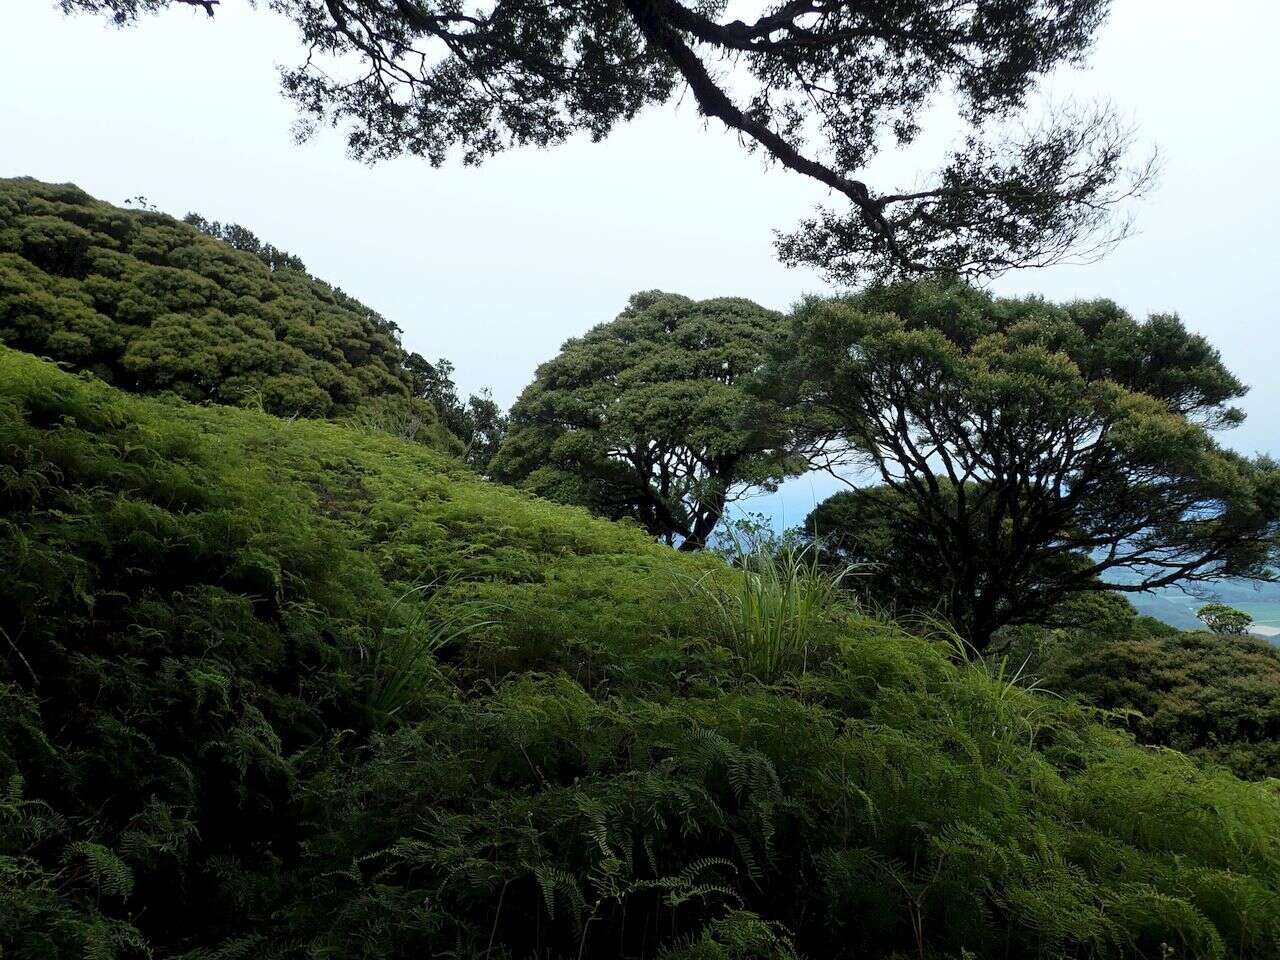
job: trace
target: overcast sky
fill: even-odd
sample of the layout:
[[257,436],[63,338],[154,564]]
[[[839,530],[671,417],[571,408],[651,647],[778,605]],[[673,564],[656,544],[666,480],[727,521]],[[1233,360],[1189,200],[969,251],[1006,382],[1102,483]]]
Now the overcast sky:
[[[293,25],[237,0],[223,0],[216,19],[178,8],[122,31],[91,17],[63,18],[52,0],[3,0],[6,12],[0,36],[0,174],[72,182],[111,203],[141,194],[164,211],[238,222],[304,259],[310,270],[369,304],[402,327],[407,348],[453,360],[463,391],[488,386],[507,405],[563,340],[615,315],[633,290],[660,288],[698,297],[740,294],[781,310],[806,293],[827,289],[813,272],[785,269],[775,261],[771,237],[828,198],[825,189],[747,155],[732,136],[704,126],[690,106],[652,110],[599,145],[581,139],[549,151],[524,150],[500,156],[479,168],[436,168],[408,158],[369,169],[346,158],[340,137],[329,132],[300,147],[291,140],[292,107],[277,91],[277,65],[293,64],[298,51]],[[1250,421],[1222,439],[1245,452],[1280,452],[1280,131],[1280,5],[1271,0],[1234,0],[1229,18],[1201,0],[1117,0],[1086,72],[1054,78],[1054,96],[1106,97],[1127,112],[1164,158],[1160,188],[1139,210],[1138,233],[1101,263],[1006,275],[993,285],[1001,293],[1041,292],[1052,298],[1110,296],[1136,315],[1172,311],[1219,347],[1228,365],[1254,388],[1245,403]],[[757,507],[793,523],[831,487],[805,478]],[[883,178],[911,179],[908,163],[888,157],[875,168]]]

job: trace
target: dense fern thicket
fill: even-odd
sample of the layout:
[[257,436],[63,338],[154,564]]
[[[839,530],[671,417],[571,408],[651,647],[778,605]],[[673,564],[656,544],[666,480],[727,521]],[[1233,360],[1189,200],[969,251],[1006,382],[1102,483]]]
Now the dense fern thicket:
[[337,417],[356,415],[413,423],[421,438],[447,443],[433,405],[412,395],[413,375],[407,370],[396,327],[345,293],[291,266],[297,258],[256,256],[164,214],[139,209],[121,209],[96,200],[72,184],[52,185],[25,178],[0,180],[0,343],[54,359],[135,392],[171,392],[190,400],[256,407],[284,416]]
[[262,412],[143,399],[0,347],[0,947],[5,957],[450,957],[499,958],[1275,957],[1280,949],[1280,797],[1173,752],[1143,748],[1066,701],[1022,689],[988,665],[956,662],[946,645],[836,606],[764,683],[705,609],[708,584],[738,576],[711,557],[684,558],[623,527],[485,483],[424,446],[320,421],[281,421]]
[[1154,625],[1099,642],[1083,638],[1055,649],[1037,669],[1050,688],[1079,696],[1087,702],[1111,711],[1132,711],[1129,724],[1140,740],[1208,758],[1249,779],[1280,778],[1280,649],[1263,638],[1246,635],[1226,636],[1203,632],[1183,632]]

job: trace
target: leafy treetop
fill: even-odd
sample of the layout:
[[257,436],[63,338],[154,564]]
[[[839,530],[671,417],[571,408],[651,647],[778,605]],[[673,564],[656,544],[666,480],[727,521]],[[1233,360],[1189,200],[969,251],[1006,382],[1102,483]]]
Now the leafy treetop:
[[981,647],[1001,625],[1035,621],[1074,592],[1111,589],[1130,591],[1230,577],[1272,579],[1280,547],[1280,470],[1267,458],[1250,459],[1218,446],[1210,431],[1238,423],[1244,415],[1230,403],[1246,392],[1210,345],[1168,314],[1137,322],[1109,300],[1053,305],[1039,298],[999,299],[965,285],[930,282],[875,288],[852,298],[807,304],[800,312],[797,333],[778,366],[777,380],[805,420],[815,458],[833,470],[852,461],[870,469],[887,490],[852,512],[876,514],[892,540],[909,540],[906,555],[927,556],[947,610],[968,639]]
[[1196,617],[1203,622],[1210,631],[1216,634],[1235,636],[1242,636],[1248,633],[1253,621],[1252,615],[1222,603],[1215,602],[1203,605],[1197,612]]
[[[848,205],[822,213],[780,244],[784,260],[814,264],[843,279],[936,270],[988,273],[1097,253],[1126,232],[1126,222],[1115,215],[1125,199],[1147,187],[1153,165],[1128,163],[1131,132],[1106,108],[1055,110],[1041,123],[1012,130],[1044,74],[1083,59],[1106,13],[1108,0],[1007,0],[969,4],[946,0],[773,0],[753,20],[729,19],[726,0],[682,4],[679,0],[499,0],[490,3],[449,0],[276,0],[270,5],[296,22],[307,54],[303,65],[284,70],[283,85],[310,123],[345,124],[351,154],[371,161],[410,153],[440,164],[454,151],[473,164],[511,146],[554,146],[580,131],[598,140],[649,104],[669,103],[686,87],[703,115],[721,122],[753,150],[828,187]],[[969,134],[927,181],[907,188],[877,187],[862,179],[867,164],[890,142],[905,146],[918,139],[923,114],[941,97],[951,104]],[[122,24],[178,2],[214,12],[214,0],[61,0],[63,10],[106,13]]]
[[494,464],[496,475],[556,500],[581,504],[612,519],[633,518],[653,534],[691,550],[704,546],[729,502],[803,468],[787,451],[788,438],[772,405],[755,399],[746,389],[767,359],[769,345],[783,339],[785,318],[744,299],[727,298],[699,301],[655,291],[636,294],[618,318],[566,343],[557,357],[539,367],[535,379],[512,408],[510,432]]

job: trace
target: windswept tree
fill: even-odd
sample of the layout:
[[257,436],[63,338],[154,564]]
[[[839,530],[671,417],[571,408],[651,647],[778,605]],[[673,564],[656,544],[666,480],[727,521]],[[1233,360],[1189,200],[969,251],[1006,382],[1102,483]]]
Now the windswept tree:
[[1197,610],[1196,616],[1212,633],[1233,636],[1241,636],[1249,633],[1253,622],[1252,615],[1219,602],[1213,602],[1204,605]]
[[[909,580],[935,579],[944,611],[970,641],[981,648],[1004,625],[1039,621],[1072,594],[1104,590],[1134,591],[1234,577],[1272,580],[1280,553],[1280,470],[1270,459],[1249,459],[1219,446],[1211,431],[1238,424],[1244,414],[1230,404],[1246,391],[1202,337],[1189,333],[1175,316],[1159,315],[1138,323],[1108,300],[1054,305],[1037,298],[1000,300],[965,285],[928,282],[877,288],[848,299],[812,303],[801,309],[795,336],[779,363],[778,384],[789,385],[812,444],[833,470],[851,462],[871,471],[883,488],[852,497],[846,518],[861,523],[870,517],[891,548],[888,557],[916,555]],[[857,548],[865,551],[873,531],[853,531]]]
[[[1122,202],[1149,183],[1151,165],[1131,162],[1131,132],[1109,108],[1033,110],[1037,86],[1046,73],[1083,60],[1108,8],[1108,0],[772,0],[752,19],[730,19],[726,0],[693,3],[665,0],[274,0],[269,6],[297,23],[306,59],[283,72],[283,87],[303,113],[305,128],[327,123],[345,127],[351,154],[370,161],[409,154],[440,164],[453,154],[472,164],[513,146],[553,146],[582,131],[597,141],[648,105],[669,103],[687,92],[702,114],[736,134],[746,147],[831,189],[841,205],[822,211],[779,245],[784,260],[816,265],[841,279],[939,270],[984,273],[1096,254],[1127,231]],[[927,110],[945,104],[968,131],[932,174],[909,186],[870,183],[864,170],[886,144],[904,148],[918,139]],[[106,13],[122,24],[173,5],[201,8],[213,17],[219,0],[60,0],[64,10]]]
[[802,471],[804,464],[789,454],[789,436],[775,407],[747,392],[774,346],[785,337],[785,317],[744,299],[726,298],[697,302],[678,295],[649,292],[636,294],[618,318],[566,343],[557,357],[538,368],[535,380],[512,407],[509,432],[492,467],[494,475],[551,499],[585,506],[604,517],[636,520],[653,535],[684,549],[701,549],[714,530],[727,505],[756,489],[771,489],[786,475]]
[[507,429],[507,417],[486,388],[462,401],[453,378],[454,364],[443,357],[432,363],[417,353],[408,353],[405,359],[405,367],[409,373],[414,396],[428,400],[434,405],[445,427],[462,442],[462,457],[475,471],[485,474],[500,446]]

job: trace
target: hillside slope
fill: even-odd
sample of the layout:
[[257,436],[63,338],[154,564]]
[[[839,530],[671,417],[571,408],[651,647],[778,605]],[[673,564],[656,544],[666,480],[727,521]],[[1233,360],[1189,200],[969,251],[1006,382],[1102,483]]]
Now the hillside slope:
[[1141,749],[1070,704],[1023,690],[978,665],[953,664],[945,646],[849,611],[831,610],[824,641],[775,684],[756,682],[718,639],[691,584],[697,576],[733,577],[711,558],[683,558],[624,528],[481,481],[425,447],[324,422],[138,398],[0,346],[0,889],[0,948],[6,957],[803,957],[1275,957],[1280,949],[1280,797],[1170,752]]
[[413,380],[395,326],[352,297],[293,266],[290,258],[261,259],[159,212],[112,207],[70,184],[54,185],[22,178],[0,180],[0,343],[56,360],[72,369],[87,370],[127,390],[149,393],[171,392],[190,400],[260,408],[283,416],[342,417],[358,413],[414,419],[425,439],[448,443],[432,405],[412,396]]

